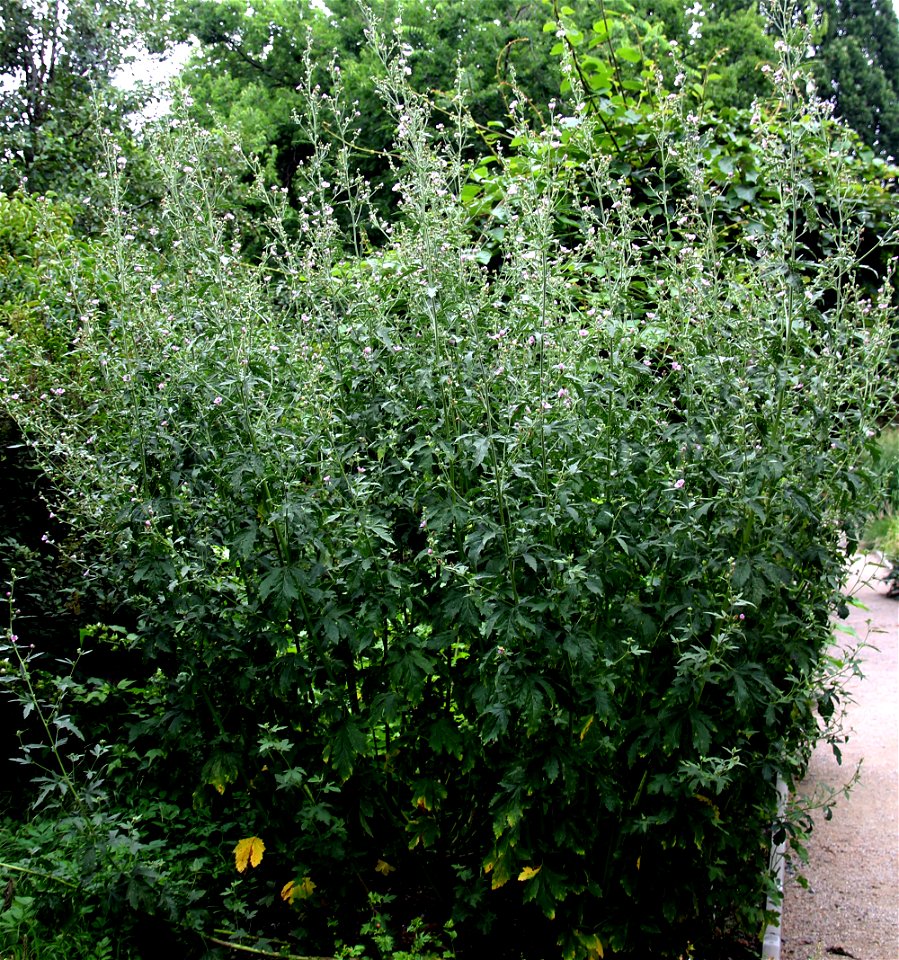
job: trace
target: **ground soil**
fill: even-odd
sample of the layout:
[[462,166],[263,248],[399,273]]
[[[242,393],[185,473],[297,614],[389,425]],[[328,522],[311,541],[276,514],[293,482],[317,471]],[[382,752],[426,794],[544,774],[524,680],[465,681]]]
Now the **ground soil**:
[[[886,597],[885,570],[871,557],[855,566],[849,590],[865,606],[852,608],[848,624],[870,644],[862,653],[863,679],[854,679],[850,685],[855,701],[849,708],[850,739],[843,749],[843,763],[838,766],[830,747],[820,747],[813,756],[801,793],[811,797],[823,788],[842,786],[861,762],[860,780],[847,799],[839,799],[830,822],[818,814],[809,846],[809,863],[788,871],[782,922],[782,960],[825,960],[832,957],[849,957],[858,960],[899,960],[899,706],[899,600]],[[801,888],[795,873],[800,872],[808,879],[808,889]],[[845,644],[850,640],[838,630],[837,641]]]

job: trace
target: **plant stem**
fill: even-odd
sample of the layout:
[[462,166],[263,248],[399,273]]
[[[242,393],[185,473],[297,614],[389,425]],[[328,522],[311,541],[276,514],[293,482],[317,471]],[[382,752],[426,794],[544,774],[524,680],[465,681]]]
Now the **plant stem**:
[[206,936],[205,939],[214,944],[236,951],[249,953],[254,955],[277,958],[281,960],[336,960],[332,957],[325,957],[305,955],[298,955],[281,952],[274,952],[231,942],[212,936]]
[[53,880],[66,886],[73,889],[77,889],[78,885],[68,880],[66,880],[56,875],[30,869],[14,864],[0,862],[0,870],[8,870],[32,876]]

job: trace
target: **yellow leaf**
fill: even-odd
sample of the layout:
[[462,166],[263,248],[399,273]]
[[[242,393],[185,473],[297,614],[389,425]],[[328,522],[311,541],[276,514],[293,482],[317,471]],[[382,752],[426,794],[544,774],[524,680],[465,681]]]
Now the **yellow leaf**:
[[294,880],[289,881],[281,890],[281,899],[291,904],[297,899],[304,900],[312,896],[316,886],[310,877],[306,876],[298,883]]
[[511,876],[510,866],[508,856],[506,850],[498,855],[494,860],[486,862],[484,866],[485,873],[492,873],[491,886],[491,890],[497,890],[506,884]]
[[382,859],[379,859],[374,870],[386,877],[397,869]]
[[590,715],[587,719],[580,732],[579,738],[582,742],[593,723],[594,719],[594,715]]
[[697,793],[698,794],[694,794],[694,799],[711,807],[716,823],[720,818],[720,811],[716,804],[712,800],[705,796]]
[[237,870],[241,873],[245,872],[248,866],[257,867],[262,859],[265,848],[264,842],[259,837],[250,837],[240,840],[237,844],[234,849],[235,862]]
[[599,938],[594,935],[589,935],[579,934],[579,939],[588,952],[587,954],[588,960],[602,960],[604,953],[603,946]]
[[237,763],[231,755],[216,754],[205,764],[201,774],[203,782],[213,787],[220,795],[224,795],[228,786],[236,781],[239,773]]
[[518,881],[526,881],[531,879],[539,873],[542,868],[542,865],[535,867],[527,867],[523,868],[518,877]]
[[296,895],[299,899],[305,900],[311,897],[316,887],[316,885],[309,876],[305,876],[302,880],[298,887],[295,887]]

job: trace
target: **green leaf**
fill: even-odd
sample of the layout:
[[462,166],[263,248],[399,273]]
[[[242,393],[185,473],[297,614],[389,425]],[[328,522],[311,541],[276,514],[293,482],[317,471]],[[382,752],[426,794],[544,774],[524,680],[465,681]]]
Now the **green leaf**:
[[357,757],[364,752],[368,742],[364,733],[353,718],[349,718],[338,727],[330,742],[323,751],[323,759],[331,764],[343,781],[347,780],[352,773]]
[[606,64],[602,64],[594,69],[588,76],[588,82],[592,90],[597,91],[610,89],[614,73],[611,67]]
[[474,449],[473,466],[478,468],[483,462],[490,450],[490,438],[486,437],[475,438],[473,445]]
[[642,54],[638,48],[627,46],[623,46],[616,49],[615,53],[618,58],[630,63],[639,63],[643,58]]
[[554,756],[547,759],[544,764],[544,771],[549,782],[552,783],[557,779],[560,769],[559,761],[557,757]]
[[734,158],[722,155],[716,158],[716,164],[719,170],[726,176],[731,176],[735,173],[736,165]]
[[594,39],[598,42],[602,42],[606,40],[609,34],[609,26],[607,20],[599,20],[594,22],[592,28],[594,35]]

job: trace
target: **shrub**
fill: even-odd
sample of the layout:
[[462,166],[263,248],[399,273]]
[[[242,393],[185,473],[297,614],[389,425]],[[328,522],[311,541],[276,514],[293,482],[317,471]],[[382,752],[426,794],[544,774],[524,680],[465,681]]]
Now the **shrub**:
[[864,540],[867,546],[880,551],[891,566],[886,578],[890,583],[890,595],[896,595],[899,590],[897,583],[897,562],[899,558],[899,431],[894,427],[887,427],[880,433],[873,459],[873,467],[880,481],[883,497],[866,525]]
[[[17,366],[3,401],[41,455],[79,540],[84,575],[115,582],[140,617],[135,634],[153,673],[152,689],[119,705],[111,809],[126,807],[146,785],[212,842],[197,917],[227,917],[233,935],[285,936],[306,946],[346,941],[370,909],[368,892],[391,895],[394,916],[460,921],[460,945],[493,933],[497,949],[570,956],[676,956],[738,924],[758,927],[773,882],[765,870],[777,772],[796,780],[817,737],[828,736],[839,680],[826,680],[831,613],[840,609],[845,543],[854,543],[872,488],[865,470],[890,313],[888,289],[872,301],[847,272],[857,237],[836,232],[832,258],[809,260],[796,244],[800,144],[828,135],[817,106],[802,107],[795,95],[797,55],[787,49],[778,131],[757,161],[774,199],[771,231],[720,245],[721,192],[710,187],[702,132],[673,98],[655,146],[689,188],[662,228],[594,149],[599,119],[575,103],[556,109],[546,130],[516,127],[517,164],[503,181],[504,228],[486,259],[465,205],[464,120],[438,137],[429,132],[428,103],[407,87],[404,62],[372,27],[371,40],[385,67],[381,95],[396,124],[398,220],[379,220],[350,164],[351,122],[334,99],[308,89],[308,135],[319,145],[305,166],[297,241],[284,232],[284,197],[267,194],[269,249],[260,265],[240,259],[242,225],[216,207],[225,185],[205,156],[219,146],[180,119],[155,142],[170,247],[130,226],[113,161],[108,244],[96,249],[97,274],[72,278],[80,323],[67,366],[43,359],[41,397]],[[836,206],[852,203],[837,144],[825,143]],[[155,844],[164,820],[136,827],[142,844]],[[240,875],[228,861],[238,840],[246,854]],[[686,132],[674,152],[665,132],[677,124]]]

